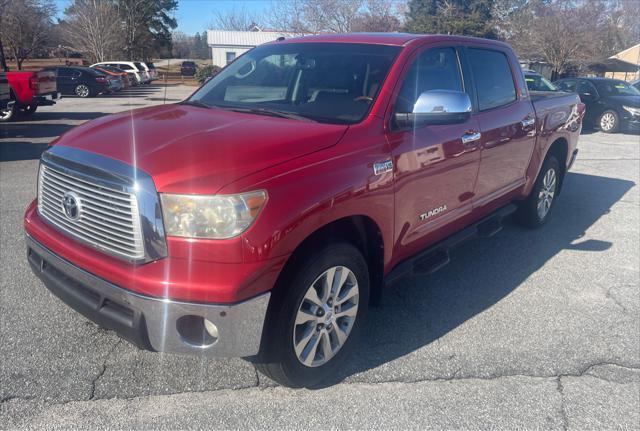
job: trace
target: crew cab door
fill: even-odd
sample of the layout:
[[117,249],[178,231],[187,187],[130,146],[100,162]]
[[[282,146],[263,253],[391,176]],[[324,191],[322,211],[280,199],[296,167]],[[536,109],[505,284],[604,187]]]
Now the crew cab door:
[[419,51],[407,63],[403,77],[396,87],[387,134],[395,172],[395,253],[398,259],[411,255],[437,239],[432,234],[438,235],[445,231],[437,229],[470,212],[472,208],[473,189],[479,166],[478,122],[470,115],[466,120],[452,124],[432,124],[420,126],[400,127],[394,120],[396,113],[411,113],[420,95],[429,90],[444,90],[466,92],[466,86],[462,76],[458,49],[450,46],[442,46]]
[[508,51],[502,51],[497,47],[469,46],[464,51],[471,74],[475,91],[478,111],[476,116],[482,137],[480,166],[475,191],[475,207],[481,206],[525,184],[526,173],[535,145],[535,134],[536,118],[532,103],[529,99],[520,68],[514,56]]

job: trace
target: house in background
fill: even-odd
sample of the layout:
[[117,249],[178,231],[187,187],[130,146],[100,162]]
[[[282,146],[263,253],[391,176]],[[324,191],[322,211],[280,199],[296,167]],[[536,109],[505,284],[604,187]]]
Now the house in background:
[[627,63],[630,63],[636,66],[634,72],[606,72],[605,77],[620,79],[628,81],[632,81],[640,78],[640,43],[637,44],[618,53],[609,58],[616,59],[621,60]]
[[257,46],[265,43],[274,41],[282,37],[288,38],[296,36],[290,33],[266,30],[262,30],[257,26],[253,26],[250,31],[207,30],[207,42],[211,49],[212,53],[212,64],[216,66],[223,67],[245,52]]

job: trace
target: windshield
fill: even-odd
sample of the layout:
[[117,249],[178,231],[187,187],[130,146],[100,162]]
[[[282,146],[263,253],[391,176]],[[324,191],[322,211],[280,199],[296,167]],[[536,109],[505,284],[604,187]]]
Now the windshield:
[[595,83],[598,91],[601,95],[614,96],[640,96],[640,91],[626,82],[625,81],[609,80],[604,81],[596,81]]
[[140,72],[141,71],[146,71],[146,69],[142,64],[138,62],[134,62],[134,64]]
[[362,120],[373,103],[400,47],[364,44],[298,43],[264,45],[247,52],[217,74],[191,97],[190,101],[212,107],[242,110],[267,115],[274,112],[294,115],[316,121],[338,124],[352,124]]
[[552,83],[542,76],[537,74],[525,74],[525,79],[527,86],[530,91],[559,91]]

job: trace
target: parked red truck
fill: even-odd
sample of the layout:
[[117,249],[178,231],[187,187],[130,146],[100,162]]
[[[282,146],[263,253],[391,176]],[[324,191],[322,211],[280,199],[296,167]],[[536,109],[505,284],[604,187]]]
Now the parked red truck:
[[432,272],[448,262],[450,250],[468,238],[495,234],[511,212],[526,226],[539,227],[548,220],[566,173],[575,157],[584,108],[575,94],[529,94],[515,55],[506,44],[474,38],[399,34],[308,36],[259,46],[236,60],[183,102],[103,117],[75,128],[57,140],[41,158],[37,199],[27,209],[24,221],[29,261],[34,272],[55,295],[89,318],[119,334],[143,349],[200,355],[249,357],[266,374],[287,386],[313,385],[337,370],[356,343],[370,301],[379,297],[382,287],[403,274]]
[[54,105],[61,96],[57,90],[55,73],[50,71],[37,71],[39,72],[24,71],[6,72],[6,76],[10,87],[11,98],[14,103],[11,106],[0,109],[0,122],[8,121],[13,118],[18,114],[27,115],[33,114],[39,106],[47,106]]

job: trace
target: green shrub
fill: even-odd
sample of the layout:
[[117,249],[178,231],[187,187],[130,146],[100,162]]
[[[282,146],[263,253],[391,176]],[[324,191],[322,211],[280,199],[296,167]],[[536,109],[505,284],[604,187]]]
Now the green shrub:
[[195,74],[196,79],[201,85],[208,77],[213,76],[218,73],[221,69],[221,67],[212,65],[206,65],[206,66],[198,68]]

